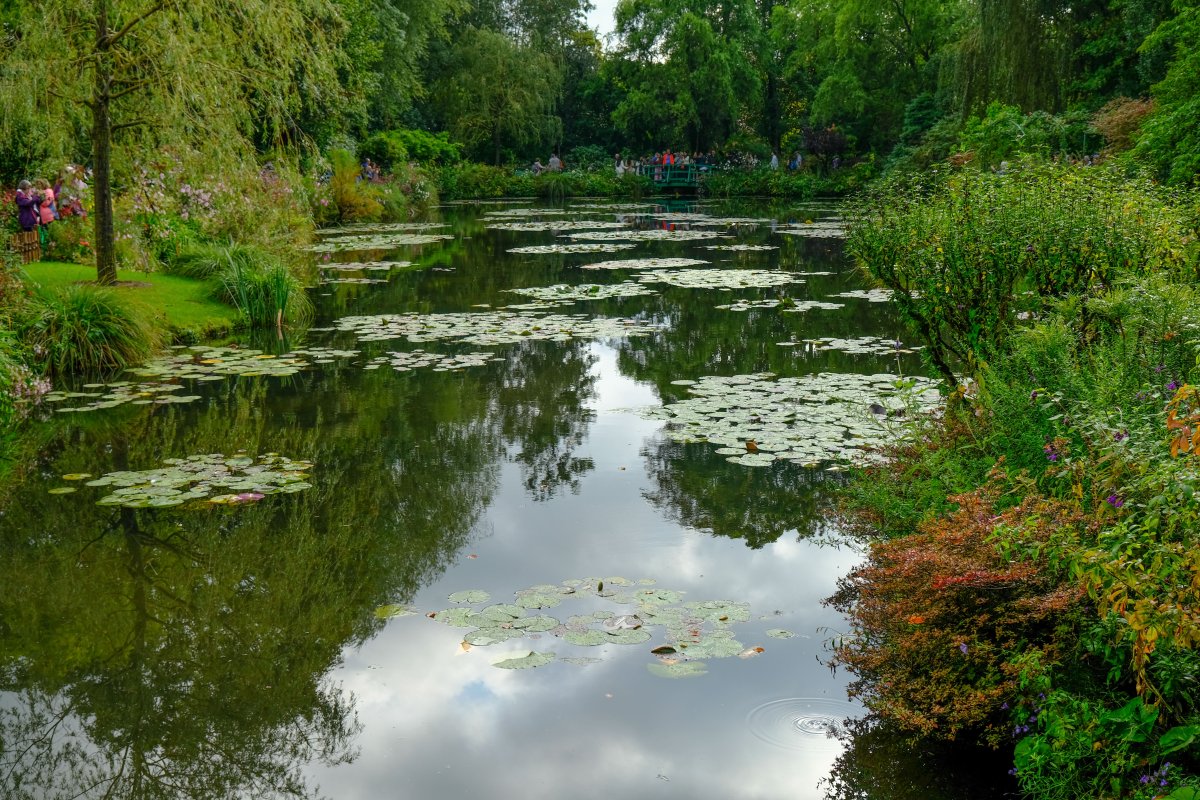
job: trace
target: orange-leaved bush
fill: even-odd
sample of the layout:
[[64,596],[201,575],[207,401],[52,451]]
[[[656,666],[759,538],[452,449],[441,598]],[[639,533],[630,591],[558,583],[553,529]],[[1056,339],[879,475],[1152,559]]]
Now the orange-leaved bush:
[[959,510],[922,524],[914,535],[872,545],[868,560],[839,582],[839,591],[827,601],[847,615],[851,630],[835,641],[832,665],[848,668],[857,676],[849,690],[874,712],[919,735],[953,740],[966,732],[996,747],[1010,735],[1006,705],[1018,695],[1015,670],[1009,663],[1014,657],[1040,650],[1044,664],[1058,660],[1078,637],[1073,632],[1085,607],[1082,587],[1035,560],[1009,561],[996,544],[1019,533],[1025,544],[1046,540],[1058,526],[1087,527],[1089,521],[1071,505],[1037,496],[997,514],[998,489],[987,486],[953,497]]

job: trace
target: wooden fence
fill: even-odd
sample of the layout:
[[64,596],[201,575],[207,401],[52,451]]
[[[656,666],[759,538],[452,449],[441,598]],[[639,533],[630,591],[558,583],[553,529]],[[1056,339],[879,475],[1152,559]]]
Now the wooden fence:
[[42,256],[38,230],[26,232],[20,232],[14,235],[10,242],[10,248],[20,255],[22,264],[40,260]]

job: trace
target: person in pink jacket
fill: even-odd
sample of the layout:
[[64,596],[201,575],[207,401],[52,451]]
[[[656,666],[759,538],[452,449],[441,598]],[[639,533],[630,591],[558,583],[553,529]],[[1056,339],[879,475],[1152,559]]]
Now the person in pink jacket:
[[38,193],[42,198],[39,211],[40,217],[40,223],[43,225],[49,225],[57,219],[57,212],[55,195],[48,182],[43,178],[39,178],[34,183]]

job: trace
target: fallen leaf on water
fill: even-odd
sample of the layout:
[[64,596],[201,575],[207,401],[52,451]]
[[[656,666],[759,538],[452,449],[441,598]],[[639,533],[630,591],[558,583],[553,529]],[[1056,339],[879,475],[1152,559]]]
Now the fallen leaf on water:
[[738,654],[738,657],[744,659],[754,657],[764,652],[764,648],[760,647],[753,647],[745,650]]
[[670,646],[665,645],[663,646],[657,647],[651,650],[651,654],[664,655],[673,654],[677,652],[675,648]]

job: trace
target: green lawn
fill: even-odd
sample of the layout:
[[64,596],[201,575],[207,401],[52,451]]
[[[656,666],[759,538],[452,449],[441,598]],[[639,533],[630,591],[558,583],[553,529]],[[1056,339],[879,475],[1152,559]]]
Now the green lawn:
[[[179,338],[190,340],[216,337],[227,333],[240,325],[240,317],[236,309],[213,298],[215,284],[210,281],[202,281],[168,275],[121,270],[118,274],[118,281],[134,282],[141,285],[115,287],[115,291],[151,309],[154,314],[164,320],[168,328]],[[23,268],[31,287],[38,285],[52,289],[83,281],[95,281],[96,268],[75,264],[42,261],[29,264]]]

